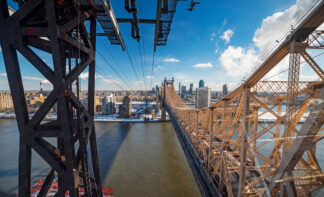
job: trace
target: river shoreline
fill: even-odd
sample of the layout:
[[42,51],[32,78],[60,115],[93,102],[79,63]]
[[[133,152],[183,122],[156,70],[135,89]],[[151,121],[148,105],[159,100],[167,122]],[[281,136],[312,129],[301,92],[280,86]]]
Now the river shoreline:
[[[116,116],[112,115],[102,116],[104,115],[95,115],[94,120],[96,122],[118,122],[137,123],[153,123],[166,122],[170,122],[170,120],[169,119],[165,120],[161,120],[161,118],[157,118],[150,120],[141,119],[129,118],[117,118]],[[0,119],[16,119],[16,118],[15,114],[10,113],[3,113],[1,114],[0,115]],[[49,115],[44,118],[45,122],[46,121],[56,120],[57,119],[56,115]],[[33,115],[34,114],[29,114],[29,117],[32,117]]]
[[[170,122],[170,120],[167,116],[167,120],[161,120],[161,118],[160,117],[148,120],[143,119],[127,118],[119,118],[116,114],[114,115],[95,115],[94,117],[94,121],[97,122],[117,122],[138,123],[149,123],[166,122]],[[272,123],[277,120],[275,116],[272,114],[268,112],[264,113],[263,112],[259,112],[258,122],[261,123]],[[14,113],[0,113],[0,119],[14,119],[16,118]],[[56,120],[57,118],[55,114],[50,114],[46,116],[44,120],[47,121]],[[298,123],[302,123],[305,122],[306,118],[309,114],[309,112],[306,112],[301,118]],[[280,116],[284,116],[284,112],[283,111],[280,115]],[[29,114],[30,119],[34,114]]]

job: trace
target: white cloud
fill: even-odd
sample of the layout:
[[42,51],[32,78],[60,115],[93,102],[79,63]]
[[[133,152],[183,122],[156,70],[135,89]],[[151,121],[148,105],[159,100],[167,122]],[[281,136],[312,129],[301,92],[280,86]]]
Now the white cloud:
[[[28,80],[32,80],[42,82],[44,84],[50,84],[50,82],[46,79],[38,77],[26,76],[22,76],[22,79]],[[0,73],[0,76],[3,77],[7,77],[7,74],[5,73]]]
[[314,75],[300,75],[299,80],[302,81],[308,81],[321,80],[319,76],[316,74],[312,74]]
[[155,77],[153,76],[146,76],[147,79],[153,79]]
[[[209,83],[207,81],[205,85],[210,88],[211,88],[212,91],[222,91],[223,86],[225,83]],[[239,84],[235,82],[230,82],[232,83],[226,83],[228,88],[229,91],[233,91]]]
[[230,42],[230,40],[234,33],[232,30],[229,29],[225,31],[222,36],[219,37],[224,40],[226,43]]
[[135,81],[135,84],[143,84],[143,81]]
[[89,77],[89,73],[88,72],[84,72],[80,74],[79,77],[81,80],[84,80],[88,78]]
[[209,62],[207,63],[199,63],[192,66],[192,67],[197,68],[211,68],[214,66]]
[[212,41],[213,41],[216,35],[216,33],[212,33],[210,39]]
[[222,26],[225,26],[227,23],[228,22],[226,18],[225,18],[222,24]]
[[180,62],[180,60],[179,59],[171,58],[167,58],[163,60],[165,61],[163,62]]
[[[79,75],[79,79],[84,80],[88,79],[89,75],[89,74],[88,70],[87,72],[84,72]],[[99,75],[95,74],[95,79],[99,79],[110,78],[113,76],[105,76],[105,77],[101,74]]]
[[104,82],[109,83],[120,84],[118,80],[111,79],[107,79],[106,78],[102,79]]
[[297,0],[296,4],[293,5],[287,9],[281,12],[277,12],[270,16],[263,19],[261,26],[255,32],[253,39],[254,45],[259,48],[260,54],[264,54],[276,45],[276,40],[280,41],[286,33],[290,31],[291,27],[295,28],[294,26],[299,19],[311,8],[315,1],[313,0]]
[[289,56],[287,56],[283,59],[274,67],[262,78],[262,80],[271,81],[279,81],[284,79],[287,80],[287,72],[289,65]]
[[32,80],[41,81],[45,79],[37,77],[26,76],[22,76],[23,79]]
[[164,67],[160,65],[156,66],[154,69],[155,71],[164,69],[166,67]]
[[[312,6],[314,2],[313,0],[297,0],[296,4],[281,12],[277,12],[270,16],[263,19],[262,23],[260,27],[256,29],[253,39],[253,43],[248,47],[241,47],[229,46],[221,55],[219,59],[222,65],[230,76],[242,76],[253,71],[254,66],[258,63],[264,58],[264,55],[268,53],[268,51],[278,44],[277,41],[281,41],[283,35],[291,30],[291,25],[295,25],[295,24],[308,10]],[[264,78],[274,75],[288,68],[288,62],[286,59],[282,61],[267,74]],[[272,78],[280,81],[286,75],[284,74],[279,74]]]
[[46,84],[51,84],[47,79],[45,79],[41,81],[43,82],[41,83]]
[[174,76],[175,79],[178,80],[183,80],[189,77],[187,77],[187,76],[181,73],[175,73]]
[[257,55],[255,50],[253,48],[251,49],[245,49],[241,47],[237,47],[229,46],[221,55],[219,59],[221,64],[225,69],[226,70],[228,75],[231,76],[241,76],[251,71],[251,69],[258,61]]
[[43,78],[37,77],[26,76],[22,76],[22,79],[28,80],[32,80],[42,82],[44,84],[51,84],[48,80]]

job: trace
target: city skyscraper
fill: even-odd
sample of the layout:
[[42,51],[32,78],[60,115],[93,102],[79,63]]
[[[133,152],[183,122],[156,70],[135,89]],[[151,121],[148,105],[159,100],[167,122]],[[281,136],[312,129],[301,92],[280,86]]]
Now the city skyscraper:
[[160,94],[159,90],[160,91],[159,87],[160,86],[156,85],[156,94],[159,95]]
[[192,95],[193,93],[193,83],[190,83],[190,85],[189,94]]
[[200,80],[199,83],[199,88],[204,87],[204,80]]
[[223,87],[222,91],[223,95],[227,95],[228,93],[228,89],[227,84],[224,84]]
[[186,93],[186,87],[187,86],[183,85],[181,87],[181,95],[185,95]]
[[102,110],[104,114],[112,114],[116,113],[116,98],[114,94],[109,94],[111,95],[105,96],[102,100]]
[[211,89],[207,87],[201,87],[196,89],[196,108],[200,108],[209,107],[210,103],[211,95],[210,96],[211,92]]
[[181,83],[179,81],[179,95],[181,95]]

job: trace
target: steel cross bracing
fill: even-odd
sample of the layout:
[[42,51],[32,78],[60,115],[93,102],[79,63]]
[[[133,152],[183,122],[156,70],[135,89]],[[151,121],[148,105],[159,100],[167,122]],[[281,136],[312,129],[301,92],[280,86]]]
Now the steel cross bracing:
[[[79,186],[85,188],[85,196],[102,196],[96,142],[96,136],[93,118],[94,110],[95,55],[96,37],[96,11],[90,3],[80,4],[76,1],[32,0],[22,2],[18,10],[10,16],[8,10],[7,0],[0,0],[0,36],[1,46],[18,125],[20,135],[19,152],[19,196],[25,197],[30,196],[31,184],[31,151],[34,150],[51,168],[38,195],[45,196],[54,179],[58,181],[58,191],[56,196],[64,196],[68,191],[70,196],[79,196]],[[21,73],[21,68],[17,56],[18,52],[36,68],[53,86],[52,91],[36,113],[30,119],[28,114]],[[88,96],[88,105],[87,110],[72,90],[72,85],[87,67],[89,71]],[[52,121],[44,121],[45,115],[57,103],[57,119]],[[39,54],[39,50],[49,53],[53,60],[53,67],[48,66]],[[88,153],[86,148],[90,145],[92,169],[88,168]],[[52,138],[56,139],[57,144],[49,143],[46,138]],[[71,67],[71,58],[75,64]],[[92,170],[93,177],[89,176]],[[85,23],[89,24],[88,29]]]
[[[229,100],[224,100],[220,106],[198,110],[187,107],[172,86],[162,86],[161,94],[165,90],[165,101],[171,109],[180,123],[184,132],[197,152],[212,182],[221,194],[231,196],[243,195],[254,196],[261,196],[273,181],[278,184],[283,181],[283,177],[272,180],[280,165],[284,165],[286,161],[282,160],[285,144],[292,143],[285,157],[290,157],[295,144],[301,143],[310,148],[299,152],[295,151],[292,155],[305,154],[305,158],[298,157],[298,163],[288,169],[293,171],[293,175],[286,178],[295,183],[298,196],[308,196],[314,191],[324,186],[322,178],[324,175],[317,161],[316,155],[316,143],[322,139],[324,130],[322,126],[324,122],[323,116],[324,82],[310,82],[308,87],[301,90],[298,95],[308,95],[300,104],[295,105],[297,111],[290,125],[293,134],[286,135],[281,132],[282,125],[288,125],[288,118],[290,112],[285,113],[281,112],[283,105],[288,99],[287,94],[261,94],[251,91],[247,88],[237,96]],[[275,117],[274,121],[267,126],[261,124],[257,119],[266,113],[270,113]],[[300,130],[295,127],[307,110],[311,111]],[[262,153],[265,148],[273,149],[269,154]],[[279,190],[273,190],[272,195],[279,194]],[[308,130],[304,128],[313,128],[317,130]],[[300,132],[311,132],[306,134]],[[283,82],[273,82],[274,84]],[[240,187],[240,183],[245,185]],[[245,174],[241,175],[243,170]]]
[[[324,174],[318,161],[317,154],[317,143],[324,138],[324,71],[306,51],[314,48],[321,49],[324,43],[323,39],[323,31],[314,31],[324,22],[324,2],[321,2],[302,22],[296,29],[261,65],[242,85],[211,107],[202,109],[189,108],[180,98],[174,88],[173,81],[164,81],[160,93],[166,108],[181,140],[188,139],[189,144],[184,143],[184,150],[192,154],[186,154],[196,178],[201,180],[197,182],[205,196],[211,195],[214,189],[214,194],[226,196],[309,196],[315,191],[324,187]],[[287,55],[290,55],[288,81],[262,81],[260,80]],[[300,71],[300,61],[303,58],[318,77],[320,81],[299,82]],[[273,121],[264,124],[262,118],[266,115],[272,117]],[[209,182],[206,187],[201,183],[205,181]],[[201,171],[197,170],[194,166],[201,166]],[[207,173],[208,178],[198,178],[203,176]]]

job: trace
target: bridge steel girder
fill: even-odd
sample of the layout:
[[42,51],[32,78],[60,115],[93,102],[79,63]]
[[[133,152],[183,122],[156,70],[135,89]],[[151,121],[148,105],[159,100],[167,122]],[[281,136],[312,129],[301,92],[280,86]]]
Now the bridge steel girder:
[[[298,85],[299,90],[297,95],[308,95],[303,102],[294,106],[295,112],[294,118],[290,120],[291,136],[285,136],[281,131],[281,126],[288,123],[288,117],[291,112],[282,113],[282,105],[290,97],[282,94],[274,94],[270,97],[260,95],[256,92],[250,91],[248,87],[239,95],[225,102],[223,106],[207,108],[198,110],[187,107],[177,94],[172,85],[163,85],[161,91],[164,96],[165,104],[173,124],[203,196],[208,196],[209,187],[214,189],[215,195],[238,196],[260,196],[269,194],[266,189],[267,185],[279,180],[272,180],[276,172],[285,162],[281,155],[286,144],[300,141],[300,137],[295,135],[300,132],[295,127],[307,110],[314,112],[318,110],[324,111],[312,103],[320,99],[317,92],[324,86],[324,82],[310,82],[306,85]],[[312,130],[312,140],[307,142],[312,149],[306,150],[307,158],[297,160],[298,165],[292,167],[291,174],[284,173],[287,180],[283,185],[289,193],[294,194],[303,192],[307,195],[324,186],[323,173],[317,161],[315,154],[316,148],[314,144],[323,138],[322,135],[323,129],[318,129],[324,124],[318,120],[317,131]],[[262,120],[258,119],[267,113],[272,114],[276,119],[267,126],[262,126]],[[262,153],[262,149],[269,145],[273,146],[271,153]],[[295,193],[293,188],[288,182],[295,182],[296,186]],[[272,194],[277,195],[279,191],[275,190]],[[304,179],[303,183],[297,180]],[[288,153],[292,152],[290,147]]]
[[[188,127],[189,129],[191,124],[193,128],[198,128],[198,115],[196,110],[188,110],[184,113],[197,115],[192,119],[194,120],[190,119],[190,115],[187,117],[189,118],[186,122],[182,122],[177,116],[179,116],[173,108],[175,103],[171,103],[167,101],[163,104],[165,108],[168,113],[174,127],[179,140],[189,164],[191,168],[196,181],[200,189],[201,193],[204,197],[222,196],[220,192],[217,189],[217,183],[213,180],[211,180],[208,174],[208,171],[204,165],[200,156],[200,153],[196,151],[196,148],[193,142],[193,138],[190,136],[188,136]],[[168,98],[166,94],[170,93],[167,88],[174,89],[173,82],[169,83],[164,80],[163,87],[161,90],[161,94],[163,98],[163,100]],[[176,104],[177,107],[183,106],[180,98],[176,96],[177,101]],[[173,96],[177,95],[175,91]],[[186,123],[186,125],[183,124]]]
[[[193,173],[205,178],[197,180],[199,187],[204,182],[214,186],[217,194],[227,196],[275,196],[279,195],[308,196],[313,192],[324,187],[324,174],[316,157],[316,143],[323,139],[324,130],[323,126],[324,122],[322,116],[324,109],[322,109],[324,78],[323,70],[305,50],[311,48],[306,38],[319,26],[324,22],[324,2],[320,2],[301,24],[261,65],[241,86],[210,107],[202,109],[193,109],[188,107],[177,94],[172,82],[164,81],[161,92],[177,134],[184,135],[179,137],[188,140],[182,147],[187,152],[193,152],[196,160],[201,161],[194,167],[199,169],[193,169]],[[288,81],[260,81],[263,77],[290,52],[289,76]],[[302,56],[319,77],[319,81],[299,81],[300,65],[300,56]],[[271,117],[273,121],[263,123],[267,117]],[[194,159],[187,156],[189,163]],[[285,103],[287,103],[287,108],[283,111]],[[202,195],[206,193],[202,186]],[[285,131],[281,132],[284,125],[286,127]],[[300,130],[298,124],[303,124]]]
[[[285,152],[282,156],[285,162],[281,162],[280,165],[269,186],[269,193],[273,196],[272,191],[278,190],[278,186],[280,183],[282,178],[287,179],[292,178],[283,175],[292,169],[294,169],[298,162],[306,151],[312,148],[314,139],[324,123],[324,88],[320,86],[321,90],[317,90],[319,95],[314,104],[314,110],[311,111],[306,121],[303,125],[296,139],[290,147],[289,152]],[[262,196],[267,197],[266,193]],[[283,190],[279,192],[284,192]],[[283,180],[283,184],[285,180]]]
[[[1,0],[0,5],[0,38],[1,46],[18,125],[20,135],[19,142],[19,181],[18,196],[31,196],[31,149],[35,150],[43,160],[47,162],[51,168],[43,184],[38,196],[45,196],[56,175],[58,182],[58,196],[63,196],[68,190],[70,196],[79,196],[79,185],[83,185],[87,196],[102,196],[101,182],[99,171],[95,130],[93,116],[95,68],[96,20],[95,10],[89,5],[77,5],[72,2],[65,1],[61,4],[52,0],[43,0],[27,1],[14,13],[9,16],[7,0]],[[21,73],[21,66],[18,60],[17,52],[19,52],[53,85],[53,89],[33,117],[29,118]],[[87,67],[89,67],[89,78],[88,93],[89,99],[88,110],[83,106],[78,98],[71,89],[72,84]],[[44,51],[51,55],[53,59],[53,68],[47,65],[42,59],[31,47]],[[44,122],[46,114],[57,102],[57,119],[49,122]],[[89,176],[87,149],[89,140],[92,159],[93,177]],[[74,68],[67,73],[67,62],[71,57],[78,60]],[[57,146],[52,145],[44,137],[50,137],[57,140]],[[86,32],[85,21],[90,21],[90,33]],[[79,148],[74,146],[79,142]],[[75,23],[75,19],[79,19],[77,23]]]

